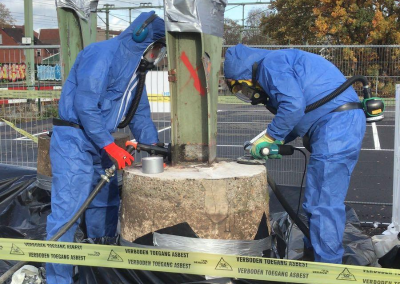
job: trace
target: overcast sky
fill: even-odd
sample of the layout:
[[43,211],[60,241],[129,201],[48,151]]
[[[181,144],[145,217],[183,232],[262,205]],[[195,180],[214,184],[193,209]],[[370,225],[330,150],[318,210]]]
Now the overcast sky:
[[[55,0],[33,0],[34,30],[38,31],[43,28],[58,28],[56,11]],[[15,20],[17,25],[24,25],[24,0],[0,0],[10,11]],[[140,5],[140,3],[151,3],[156,6],[162,5],[163,1],[164,0],[100,0],[97,8],[102,8],[104,4],[113,4],[117,7],[136,7]],[[125,10],[110,11],[110,28],[116,30],[123,30],[128,26],[129,20],[129,12]],[[241,21],[242,15],[242,6],[227,5],[225,16],[227,18]],[[267,9],[267,5],[245,5],[245,17],[252,8],[260,8]],[[105,20],[105,13],[98,13],[98,26],[105,28],[105,25],[101,19]],[[228,0],[229,4],[237,3],[256,2],[262,2],[259,0]],[[132,10],[132,20],[139,14],[144,11],[149,11],[150,9],[140,9],[136,10]],[[156,14],[163,15],[163,10],[156,10]]]

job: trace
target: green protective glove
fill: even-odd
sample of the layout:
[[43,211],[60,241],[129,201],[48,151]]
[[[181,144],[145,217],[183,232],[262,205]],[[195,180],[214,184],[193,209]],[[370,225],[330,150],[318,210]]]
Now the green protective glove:
[[279,154],[270,155],[266,156],[263,155],[259,152],[264,148],[270,148],[273,144],[282,145],[283,141],[278,140],[274,140],[270,138],[265,135],[264,135],[258,139],[254,142],[250,152],[254,159],[263,159],[267,160],[268,158],[275,159],[280,159],[282,156]]

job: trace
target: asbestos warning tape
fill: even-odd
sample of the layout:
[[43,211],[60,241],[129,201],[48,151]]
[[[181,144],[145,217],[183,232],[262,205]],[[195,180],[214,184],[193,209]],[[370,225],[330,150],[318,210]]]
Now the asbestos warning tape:
[[255,257],[212,254],[155,249],[75,243],[37,241],[21,239],[5,239],[0,239],[0,259],[9,260],[58,263],[78,265],[155,271],[223,277],[274,281],[296,283],[335,283],[400,284],[400,271],[396,270],[368,267],[296,261]]

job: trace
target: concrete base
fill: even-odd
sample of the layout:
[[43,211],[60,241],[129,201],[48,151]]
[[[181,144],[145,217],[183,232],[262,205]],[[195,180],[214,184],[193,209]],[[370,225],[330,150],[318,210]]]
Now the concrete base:
[[122,196],[121,235],[126,239],[131,241],[148,233],[187,221],[199,238],[253,240],[264,212],[269,217],[269,199],[267,187],[266,169],[264,166],[242,165],[235,162],[219,162],[210,167],[193,167],[187,168],[167,167],[163,173],[148,175],[142,173],[140,167],[126,169],[124,173]]

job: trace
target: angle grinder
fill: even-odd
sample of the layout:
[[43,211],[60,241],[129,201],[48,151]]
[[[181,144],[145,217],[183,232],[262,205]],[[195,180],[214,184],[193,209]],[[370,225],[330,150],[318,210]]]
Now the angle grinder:
[[[291,155],[294,153],[295,147],[294,147],[290,145],[282,145],[274,144],[267,148],[262,148],[259,153],[263,156],[276,155],[276,154],[285,155]],[[244,147],[245,155],[241,157],[237,158],[237,162],[241,164],[257,165],[261,165],[265,164],[265,160],[263,159],[254,159],[250,152],[253,144],[251,141],[246,141],[243,146]]]

